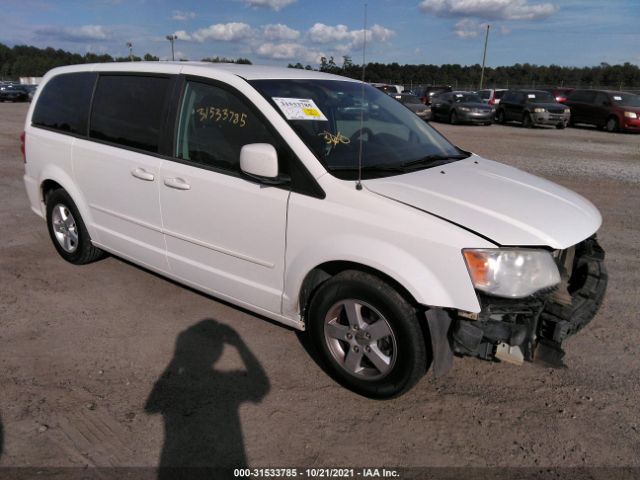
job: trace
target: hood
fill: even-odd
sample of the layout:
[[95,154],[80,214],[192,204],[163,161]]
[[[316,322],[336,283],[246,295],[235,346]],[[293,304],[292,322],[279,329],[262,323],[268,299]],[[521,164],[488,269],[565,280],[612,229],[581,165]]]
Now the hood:
[[503,246],[548,246],[555,249],[565,249],[592,235],[600,226],[602,219],[597,209],[585,198],[563,187],[512,167],[473,155],[466,159],[437,167],[392,177],[364,181],[365,187],[372,192],[422,210],[469,229]]
[[563,109],[563,110],[567,108],[567,106],[561,103],[538,103],[528,102],[527,105],[530,108],[535,108],[556,109]]

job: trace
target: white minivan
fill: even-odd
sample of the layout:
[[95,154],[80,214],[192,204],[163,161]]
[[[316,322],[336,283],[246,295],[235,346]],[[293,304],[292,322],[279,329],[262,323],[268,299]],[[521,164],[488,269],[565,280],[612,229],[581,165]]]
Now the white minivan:
[[457,148],[417,116],[383,92],[355,80],[313,71],[240,65],[176,62],[140,62],[69,66],[47,73],[28,112],[23,139],[26,188],[33,212],[46,219],[52,243],[64,260],[83,265],[111,253],[199,290],[308,333],[319,355],[338,382],[359,393],[374,398],[391,398],[411,388],[431,366],[437,376],[447,372],[455,355],[469,355],[492,361],[561,363],[562,342],[594,318],[608,284],[603,252],[595,238],[602,216],[588,200],[558,185]]

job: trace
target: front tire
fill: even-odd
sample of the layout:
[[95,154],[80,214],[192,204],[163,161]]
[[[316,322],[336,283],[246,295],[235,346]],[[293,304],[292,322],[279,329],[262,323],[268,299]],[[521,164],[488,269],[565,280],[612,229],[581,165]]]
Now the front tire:
[[503,110],[499,110],[497,114],[496,119],[497,123],[501,124],[505,124],[506,122],[505,115]]
[[458,116],[455,110],[451,112],[449,119],[449,123],[453,125],[455,125],[459,123],[458,118]]
[[529,113],[525,113],[523,117],[522,124],[523,127],[529,129],[533,127],[533,122],[530,114]]
[[75,204],[66,191],[62,189],[57,189],[46,198],[47,222],[49,234],[54,246],[61,257],[72,264],[81,265],[93,262],[103,257],[105,253],[92,245],[90,237],[85,225]]
[[606,126],[606,130],[611,133],[619,131],[618,130],[618,120],[614,117],[610,117],[607,121]]
[[391,286],[375,276],[367,273],[352,270],[340,273],[322,284],[312,298],[309,308],[309,333],[311,340],[332,375],[339,383],[355,392],[368,397],[382,399],[398,396],[411,388],[425,374],[428,363],[427,346],[417,316],[417,312],[410,302]]

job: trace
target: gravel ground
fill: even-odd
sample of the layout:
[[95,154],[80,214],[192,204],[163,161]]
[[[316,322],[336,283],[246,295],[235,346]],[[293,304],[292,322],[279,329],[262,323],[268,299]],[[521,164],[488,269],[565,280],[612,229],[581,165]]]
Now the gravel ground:
[[[18,138],[28,105],[0,104],[0,415],[4,437],[0,466],[76,467],[91,466],[158,466],[188,453],[197,459],[203,452],[229,465],[276,466],[418,466],[581,467],[640,466],[640,332],[638,321],[640,298],[640,135],[610,134],[592,129],[525,129],[515,126],[474,127],[433,124],[454,142],[483,156],[510,164],[564,185],[590,198],[603,213],[604,224],[598,236],[607,254],[610,281],[608,294],[600,313],[590,325],[566,343],[568,369],[555,370],[529,364],[522,367],[457,358],[449,376],[437,380],[428,375],[407,396],[384,402],[366,400],[338,386],[310,358],[295,332],[195,292],[115,258],[77,268],[59,259],[48,237],[45,224],[30,211],[22,183],[23,168]],[[202,373],[183,389],[174,374],[183,362],[202,367]],[[216,331],[214,344],[203,332]]]

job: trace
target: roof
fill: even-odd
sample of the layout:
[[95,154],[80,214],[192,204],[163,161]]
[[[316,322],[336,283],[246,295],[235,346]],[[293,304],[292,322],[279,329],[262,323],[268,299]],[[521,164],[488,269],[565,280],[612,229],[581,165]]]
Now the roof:
[[325,80],[358,81],[349,78],[317,71],[289,68],[228,63],[196,62],[153,61],[155,62],[116,62],[72,65],[55,69],[56,73],[65,73],[85,71],[149,72],[175,74],[180,74],[185,67],[189,67],[190,73],[200,70],[199,74],[205,76],[214,72],[224,72],[238,76],[248,80],[271,79],[306,79]]

